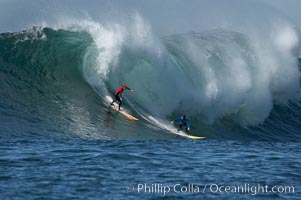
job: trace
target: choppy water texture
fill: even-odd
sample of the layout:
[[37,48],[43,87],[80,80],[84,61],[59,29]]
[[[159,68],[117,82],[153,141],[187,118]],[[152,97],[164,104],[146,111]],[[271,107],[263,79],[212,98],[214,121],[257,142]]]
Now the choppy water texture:
[[[29,139],[22,139],[0,140],[4,143],[1,147],[1,199],[36,199],[40,198],[51,199],[122,199],[127,198],[139,199],[143,198],[150,199],[207,199],[218,197],[237,199],[262,198],[298,199],[300,195],[299,187],[300,183],[300,143],[292,143],[239,142],[229,141],[207,140],[201,141],[179,140],[157,141],[159,140],[141,141],[90,141],[79,139],[62,140],[50,139]],[[203,189],[206,184],[212,184],[236,186],[247,184],[251,187],[259,185],[278,186],[295,186],[295,194],[283,193],[257,193],[251,192],[246,194],[228,193],[217,193],[215,188],[208,187],[203,194]],[[190,192],[176,193],[171,191],[164,196],[162,192],[138,192],[137,184],[160,184],[171,187],[176,184],[184,186],[193,184],[202,189],[200,192]],[[134,191],[127,191],[126,187],[135,186]]]
[[[279,26],[275,26],[273,18],[264,19],[256,30],[251,22],[240,28],[218,26],[204,31],[198,28],[178,31],[169,23],[169,31],[161,31],[163,23],[156,26],[152,18],[137,12],[123,21],[110,24],[92,20],[68,20],[57,26],[34,27],[23,31],[0,33],[0,199],[162,199],[210,199],[215,197],[233,199],[263,198],[300,199],[301,171],[301,133],[300,62],[296,53],[299,48],[298,33],[292,25],[285,20],[277,18]],[[134,93],[124,92],[124,107],[140,120],[136,122],[131,122],[108,108],[104,101],[105,95],[111,95],[115,88],[124,83],[134,89]],[[263,193],[255,194],[253,190],[246,194],[212,192],[209,186],[215,184],[222,186],[294,186],[294,193]],[[190,118],[192,135],[205,136],[206,140],[193,141],[178,137],[170,132],[175,128],[169,121],[184,113]],[[192,184],[202,190],[178,193],[171,191],[165,195],[160,191],[138,191],[138,184],[150,186],[167,186],[171,188],[176,184],[187,186]],[[264,15],[273,16],[268,11]]]

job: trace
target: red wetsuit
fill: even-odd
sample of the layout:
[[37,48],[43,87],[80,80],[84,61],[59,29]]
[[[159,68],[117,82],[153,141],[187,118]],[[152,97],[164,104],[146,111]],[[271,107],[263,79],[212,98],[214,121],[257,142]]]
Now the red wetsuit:
[[132,90],[125,85],[123,85],[120,87],[115,91],[113,95],[115,96],[115,100],[113,100],[113,103],[112,101],[111,105],[116,101],[120,102],[119,103],[119,110],[120,110],[122,99],[122,92],[127,89],[130,90]]
[[117,89],[114,94],[114,95],[118,95],[121,99],[122,97],[122,92],[127,89],[130,90],[132,90],[125,85],[123,85]]

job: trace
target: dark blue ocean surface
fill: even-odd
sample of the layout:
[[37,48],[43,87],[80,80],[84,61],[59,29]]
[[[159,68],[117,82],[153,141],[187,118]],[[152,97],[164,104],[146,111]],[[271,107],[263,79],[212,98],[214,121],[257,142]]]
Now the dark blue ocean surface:
[[[0,183],[1,199],[162,199],[208,199],[216,197],[230,199],[248,199],[253,198],[270,199],[276,197],[280,199],[300,199],[301,152],[300,143],[280,143],[254,142],[222,141],[209,139],[196,141],[184,140],[110,141],[106,140],[92,141],[77,139],[63,139],[33,138],[23,138],[1,139],[0,170]],[[248,189],[239,193],[234,191],[232,187],[240,187]],[[270,192],[274,185],[281,189],[274,193]],[[225,192],[224,186],[231,186],[232,192]],[[288,186],[293,186],[290,192],[283,189]],[[257,188],[269,186],[267,191]]]

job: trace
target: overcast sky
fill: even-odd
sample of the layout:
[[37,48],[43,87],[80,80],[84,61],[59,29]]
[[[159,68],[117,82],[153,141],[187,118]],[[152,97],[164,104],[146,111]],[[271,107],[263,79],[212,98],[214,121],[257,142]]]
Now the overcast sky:
[[[42,16],[51,11],[61,9],[61,6],[54,6],[58,4],[58,2],[66,8],[73,7],[78,8],[77,3],[80,7],[79,8],[83,8],[90,4],[94,4],[97,5],[95,9],[98,9],[113,1],[117,4],[126,5],[131,4],[135,4],[132,2],[142,2],[140,1],[130,0],[126,1],[120,0],[121,1],[115,0],[110,1],[102,0],[91,0],[87,1],[83,0],[63,0],[56,2],[56,0],[42,0],[38,1],[22,0],[0,0],[0,31],[4,31],[5,27],[11,31],[18,26],[14,25],[18,23],[19,25],[20,21],[25,21],[27,17],[35,15]],[[264,2],[278,10],[294,22],[301,32],[301,0],[257,0],[260,2]],[[242,4],[246,5],[250,4],[256,0],[240,0]],[[144,2],[146,4],[154,0],[150,0]],[[175,0],[171,2],[179,2],[182,0]],[[189,4],[189,1],[183,0],[183,2]],[[166,1],[160,1],[163,5]],[[223,3],[225,1],[218,1],[219,3]],[[254,9],[254,14],[256,14],[256,9]],[[83,9],[78,9],[77,12],[78,12]],[[198,1],[202,4],[202,0]],[[251,5],[249,9],[252,9]],[[104,12],[98,12],[100,14]],[[70,1],[72,3],[70,6]],[[203,4],[206,5],[206,3]]]
[[301,0],[262,0],[265,2],[281,12],[285,15],[296,24],[297,28],[298,26],[299,31],[301,31]]

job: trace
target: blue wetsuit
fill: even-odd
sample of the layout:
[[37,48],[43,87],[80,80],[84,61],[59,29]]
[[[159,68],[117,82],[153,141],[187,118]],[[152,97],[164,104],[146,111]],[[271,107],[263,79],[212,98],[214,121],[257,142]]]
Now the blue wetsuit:
[[179,117],[174,120],[175,121],[179,122],[179,129],[177,130],[181,130],[183,125],[186,126],[186,130],[187,132],[190,127],[190,124],[188,119],[187,118]]

